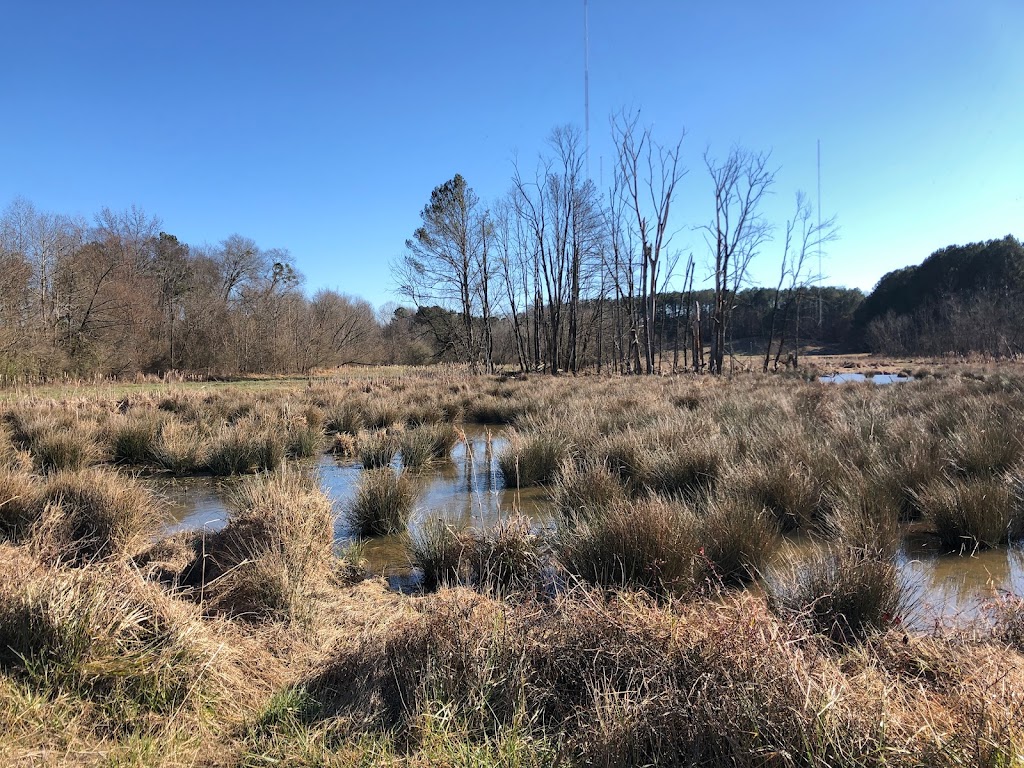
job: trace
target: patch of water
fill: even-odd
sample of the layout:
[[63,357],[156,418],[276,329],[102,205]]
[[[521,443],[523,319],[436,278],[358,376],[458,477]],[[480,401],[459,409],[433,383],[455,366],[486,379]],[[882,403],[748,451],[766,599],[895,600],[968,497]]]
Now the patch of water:
[[[496,459],[507,443],[505,437],[482,428],[467,429],[467,440],[454,448],[450,461],[412,474],[418,489],[418,499],[409,526],[414,534],[429,519],[442,517],[455,528],[485,528],[518,511],[527,516],[539,528],[551,528],[555,517],[546,489],[537,488],[519,490],[506,488]],[[985,619],[991,600],[1009,593],[1024,595],[1024,549],[1018,547],[980,552],[964,557],[928,551],[910,536],[897,562],[913,591],[916,607],[913,626],[921,629]],[[200,529],[215,530],[225,524],[230,511],[229,494],[239,481],[208,478],[152,481],[155,489],[167,502],[167,532]],[[328,455],[308,464],[339,513],[334,536],[341,543],[351,538],[341,513],[353,498],[362,469],[359,463],[340,462]],[[371,572],[388,577],[393,585],[408,585],[412,573],[406,536],[390,536],[368,539],[363,553]],[[779,557],[806,554],[808,543],[789,542]]]
[[830,383],[839,384],[861,382],[869,380],[878,385],[909,382],[914,381],[914,377],[898,374],[889,374],[881,373],[875,374],[853,373],[835,373],[835,374],[819,376],[818,380],[823,383]]

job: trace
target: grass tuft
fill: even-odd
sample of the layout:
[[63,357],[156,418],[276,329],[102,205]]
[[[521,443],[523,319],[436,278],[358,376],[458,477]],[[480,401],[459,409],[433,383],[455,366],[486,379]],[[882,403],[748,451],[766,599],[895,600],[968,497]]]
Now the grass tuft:
[[827,550],[795,562],[787,569],[781,569],[768,580],[768,603],[779,617],[803,624],[814,634],[821,635],[838,644],[848,644],[861,641],[874,632],[880,632],[903,623],[910,613],[911,605],[909,588],[892,562],[863,555],[856,551],[841,547]]
[[413,481],[403,472],[396,472],[387,467],[364,470],[359,481],[355,498],[346,509],[344,515],[350,531],[359,536],[402,534],[407,528],[415,499]]

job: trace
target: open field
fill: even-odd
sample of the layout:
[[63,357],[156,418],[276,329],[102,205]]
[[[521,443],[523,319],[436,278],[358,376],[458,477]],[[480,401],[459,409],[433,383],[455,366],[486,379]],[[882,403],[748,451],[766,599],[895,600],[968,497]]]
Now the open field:
[[[476,377],[458,369],[361,369],[301,380],[52,387],[3,393],[0,412],[0,763],[16,765],[598,765],[653,764],[755,766],[1024,765],[1024,603],[1018,594],[992,600],[986,621],[916,630],[914,598],[894,564],[909,536],[953,557],[1016,546],[1024,531],[1024,371],[981,363],[953,369],[932,366],[921,380],[904,385],[825,385],[797,375],[712,377]],[[410,518],[409,476],[446,460],[467,424],[503,425],[509,440],[497,461],[506,484],[544,489],[558,524],[542,531],[516,515],[484,530],[459,529],[440,521],[408,532],[422,582],[413,595],[390,591],[383,580],[364,577],[359,546],[334,540],[337,523],[372,536],[404,530]],[[244,476],[235,483],[229,523],[216,532],[166,535],[146,477]],[[367,466],[354,504],[335,510],[304,467],[327,450]]]

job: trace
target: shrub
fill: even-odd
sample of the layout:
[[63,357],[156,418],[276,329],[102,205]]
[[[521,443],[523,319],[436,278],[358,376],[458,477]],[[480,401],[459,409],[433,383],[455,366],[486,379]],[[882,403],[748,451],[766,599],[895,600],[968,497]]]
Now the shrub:
[[363,471],[360,479],[354,500],[345,511],[345,518],[351,531],[360,536],[398,534],[406,530],[415,499],[412,481],[404,472],[396,472],[387,467]]

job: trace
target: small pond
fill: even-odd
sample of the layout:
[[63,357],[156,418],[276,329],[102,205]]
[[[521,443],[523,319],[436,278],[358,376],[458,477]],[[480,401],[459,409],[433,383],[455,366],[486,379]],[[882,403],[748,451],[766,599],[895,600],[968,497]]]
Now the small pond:
[[878,373],[873,374],[867,373],[839,372],[834,374],[819,376],[818,381],[825,383],[829,383],[840,384],[862,382],[867,380],[879,385],[885,384],[902,383],[913,381],[914,377],[900,374]]
[[[486,527],[518,510],[528,516],[539,528],[550,528],[555,520],[545,488],[505,489],[496,458],[507,442],[498,431],[481,428],[466,428],[467,440],[454,448],[451,462],[413,475],[419,487],[418,502],[409,527],[414,530],[428,519],[442,516],[456,527]],[[962,557],[940,554],[908,539],[898,559],[899,567],[912,588],[918,608],[915,625],[922,629],[986,618],[986,610],[992,599],[1011,593],[1024,596],[1024,549],[1018,547],[985,551]],[[171,532],[206,528],[213,531],[227,523],[231,490],[240,481],[209,478],[153,481],[156,490],[167,502],[167,530]],[[372,538],[363,552],[373,573],[387,577],[394,587],[410,586],[414,578],[403,536]],[[339,461],[329,455],[310,462],[309,469],[317,473],[321,486],[339,511],[352,499],[362,467],[351,461]],[[344,541],[350,536],[340,517],[336,530],[337,540]],[[782,557],[805,548],[806,544],[783,548]]]

